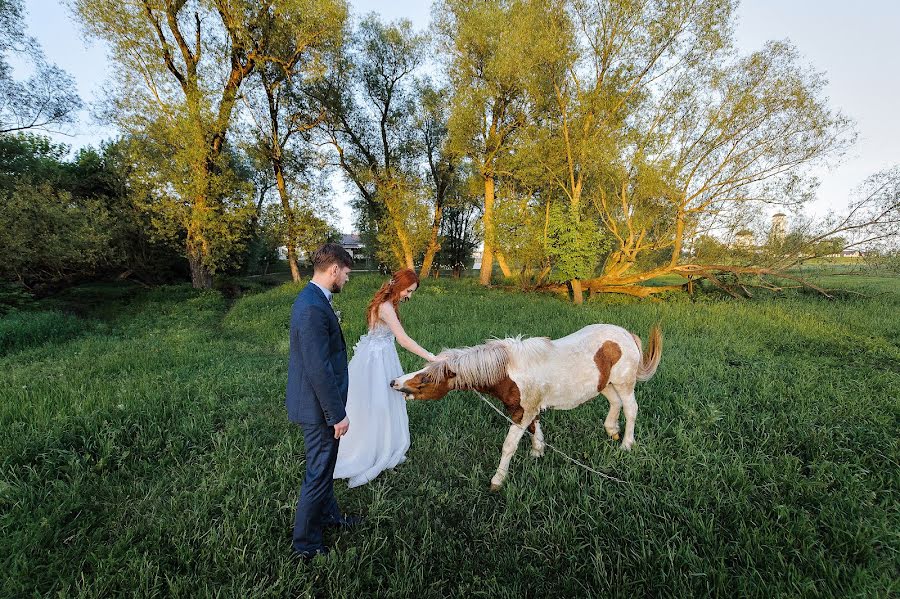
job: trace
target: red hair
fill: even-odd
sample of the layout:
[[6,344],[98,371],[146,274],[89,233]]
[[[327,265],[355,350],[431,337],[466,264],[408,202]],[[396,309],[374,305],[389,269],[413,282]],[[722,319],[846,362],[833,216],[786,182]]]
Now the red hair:
[[406,289],[414,284],[418,286],[420,282],[417,274],[411,269],[403,269],[394,273],[389,281],[383,284],[380,289],[376,292],[367,310],[367,325],[371,326],[378,316],[378,310],[381,304],[386,302],[390,302],[399,318],[398,306],[400,301],[400,294]]

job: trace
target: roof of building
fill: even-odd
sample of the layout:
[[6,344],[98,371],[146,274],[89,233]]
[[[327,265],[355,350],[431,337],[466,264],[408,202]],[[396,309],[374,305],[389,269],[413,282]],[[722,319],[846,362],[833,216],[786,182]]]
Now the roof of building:
[[351,233],[344,233],[341,238],[340,245],[346,248],[348,247],[353,248],[360,248],[364,247],[364,243],[363,243],[359,234]]

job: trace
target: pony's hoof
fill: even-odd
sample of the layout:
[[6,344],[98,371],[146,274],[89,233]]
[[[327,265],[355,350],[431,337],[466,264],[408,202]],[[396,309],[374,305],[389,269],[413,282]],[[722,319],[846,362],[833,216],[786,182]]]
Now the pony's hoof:
[[614,433],[616,434],[611,435],[611,439],[615,441],[619,441],[620,440],[620,436],[619,433]]
[[624,451],[630,451],[632,448],[634,442],[623,442],[621,446],[621,450]]
[[503,484],[491,483],[490,487],[490,491],[493,492],[498,492]]
[[545,453],[544,449],[531,449],[530,452],[531,456],[537,458],[544,457]]

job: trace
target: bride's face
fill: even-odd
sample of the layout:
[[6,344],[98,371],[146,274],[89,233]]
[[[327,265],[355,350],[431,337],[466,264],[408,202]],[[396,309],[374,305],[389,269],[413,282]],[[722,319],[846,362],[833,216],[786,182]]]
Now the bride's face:
[[414,283],[402,291],[400,295],[400,300],[405,301],[409,300],[416,289],[417,289],[418,285]]

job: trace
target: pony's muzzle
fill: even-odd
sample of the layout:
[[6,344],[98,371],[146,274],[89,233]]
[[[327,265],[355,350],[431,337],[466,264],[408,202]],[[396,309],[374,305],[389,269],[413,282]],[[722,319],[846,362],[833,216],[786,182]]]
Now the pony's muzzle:
[[407,388],[406,388],[404,384],[400,383],[398,379],[392,379],[389,384],[392,389],[401,393],[404,395],[404,399],[408,400],[412,400],[416,398],[412,394],[412,390]]

